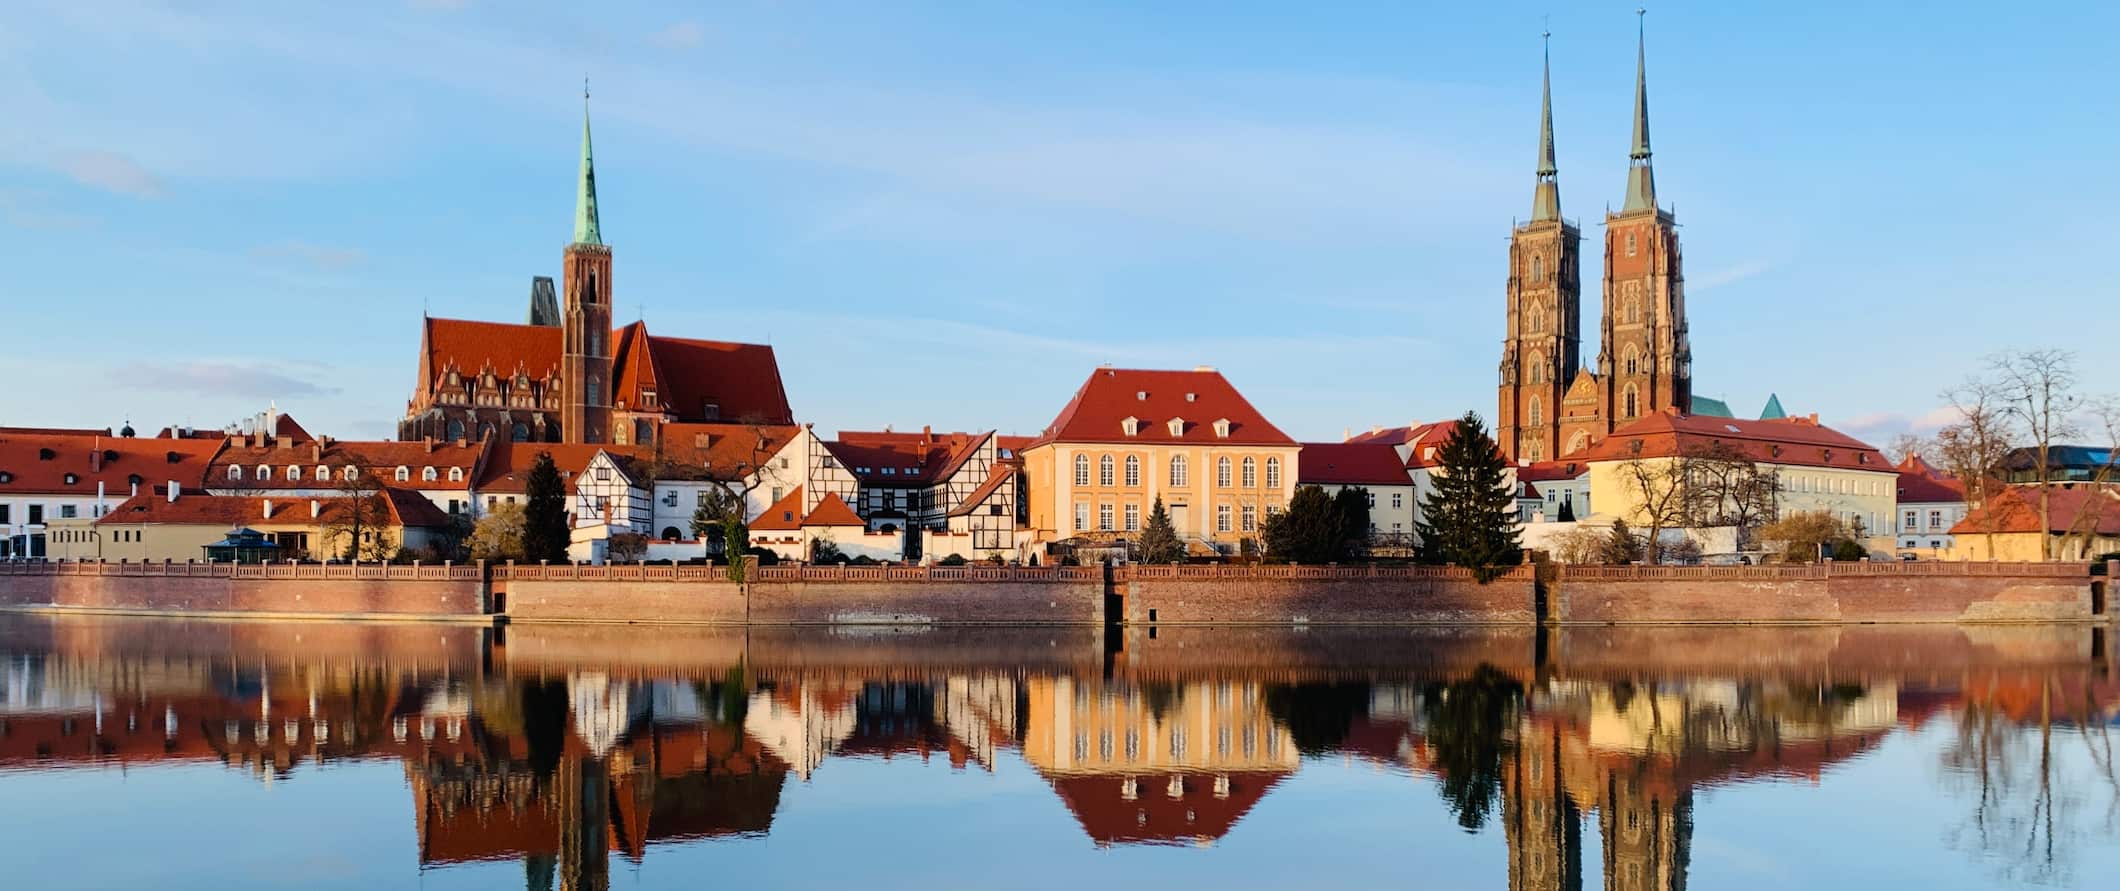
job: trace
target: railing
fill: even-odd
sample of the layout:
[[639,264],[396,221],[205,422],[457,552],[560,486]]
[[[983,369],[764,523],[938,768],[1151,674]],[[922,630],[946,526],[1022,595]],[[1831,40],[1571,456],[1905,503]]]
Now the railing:
[[1561,578],[1612,580],[1693,579],[1822,579],[1839,576],[1890,577],[2007,577],[2075,578],[2088,576],[2088,563],[1965,562],[1961,561],[1899,562],[1850,562],[1809,564],[1779,564],[1744,566],[1667,566],[1655,565],[1587,566],[1570,565],[1561,567]]
[[69,561],[48,562],[0,563],[0,576],[84,576],[163,577],[298,580],[335,579],[449,581],[477,581],[483,579],[483,567],[477,564],[314,564],[270,563],[248,564],[187,562],[119,562]]
[[1101,581],[1103,571],[1098,567],[1043,566],[1039,567],[965,565],[961,566],[779,566],[758,568],[756,581],[793,582],[912,581],[917,582],[1035,582]]
[[[1123,566],[1115,572],[1119,579],[1161,579],[1202,580],[1243,578],[1296,579],[1394,579],[1417,578],[1442,579],[1469,579],[1474,575],[1470,569],[1448,566],[1356,564],[1346,565],[1144,565]],[[1531,578],[1533,571],[1531,566],[1519,566],[1507,571],[1502,578]]]

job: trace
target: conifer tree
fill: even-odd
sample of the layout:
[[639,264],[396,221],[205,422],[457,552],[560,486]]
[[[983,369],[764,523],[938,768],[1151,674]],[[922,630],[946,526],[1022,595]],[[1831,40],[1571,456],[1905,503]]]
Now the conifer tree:
[[1184,545],[1178,538],[1174,526],[1162,501],[1159,496],[1153,503],[1152,510],[1139,538],[1140,559],[1143,563],[1158,564],[1183,562],[1185,555]]
[[1522,561],[1515,496],[1508,485],[1507,464],[1477,413],[1468,412],[1440,448],[1440,469],[1433,491],[1422,501],[1422,519],[1418,522],[1423,562],[1463,566],[1473,570],[1476,578],[1484,584]]
[[568,561],[567,550],[570,542],[564,486],[550,452],[540,452],[526,482],[523,540],[525,559],[560,563]]

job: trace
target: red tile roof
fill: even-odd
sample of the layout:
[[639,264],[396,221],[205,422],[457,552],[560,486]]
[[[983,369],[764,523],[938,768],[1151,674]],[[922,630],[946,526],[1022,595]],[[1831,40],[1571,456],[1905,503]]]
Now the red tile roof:
[[[2089,532],[2104,536],[2120,536],[2120,486],[2079,484],[2051,489],[2048,504],[2049,533],[2074,534]],[[2040,532],[2038,487],[2011,487],[1972,511],[1950,529],[1952,534],[2007,533],[2036,533]]]
[[[660,459],[700,471],[707,478],[731,481],[741,479],[759,469],[801,431],[796,425],[758,425],[735,423],[696,423],[674,422],[662,426],[660,433],[662,444]],[[648,458],[650,449],[636,448],[636,453]],[[791,472],[799,475],[803,469],[791,468]]]
[[805,527],[826,526],[831,527],[850,526],[861,526],[865,523],[846,503],[837,493],[828,493],[810,513],[802,520]]
[[[1055,775],[1047,778],[1084,830],[1099,845],[1130,844],[1187,844],[1223,838],[1288,773],[1284,772],[1251,770],[1212,773]],[[1228,792],[1219,794],[1213,790],[1218,780],[1227,780]],[[1180,786],[1180,794],[1174,797],[1167,792],[1174,779]],[[1123,786],[1134,783],[1136,792],[1130,798]]]
[[1358,443],[1304,443],[1297,464],[1297,482],[1304,484],[1343,485],[1411,485],[1412,481],[1394,445],[1380,442]]
[[995,434],[954,432],[938,433],[924,430],[920,432],[873,432],[841,431],[835,440],[823,443],[844,468],[864,482],[892,484],[926,484],[948,480]]
[[109,428],[58,428],[11,426],[0,426],[0,437],[12,435],[33,435],[87,437],[109,437],[114,435]]
[[142,490],[174,480],[184,488],[197,488],[206,477],[209,462],[222,446],[222,439],[141,439],[95,435],[0,432],[0,497],[19,495],[47,495],[96,496],[98,483],[103,483],[106,496],[115,501],[131,495],[131,478],[139,477]]
[[1640,457],[1674,457],[1686,451],[1721,444],[1735,447],[1756,461],[1793,465],[1892,472],[1892,466],[1876,448],[1818,423],[1813,417],[1766,420],[1750,420],[1656,412],[1624,425],[1597,443],[1570,458],[1586,462],[1626,460],[1637,456],[1632,444],[1641,443]]
[[613,446],[593,444],[569,444],[514,442],[496,442],[476,482],[479,494],[522,494],[526,492],[527,479],[539,453],[550,453],[565,483],[582,472],[599,451],[613,450]]
[[[789,424],[794,422],[771,346],[653,336],[641,321],[614,331],[612,399],[636,407],[644,404],[643,393],[654,390],[661,406],[682,420]],[[501,376],[512,376],[519,370],[538,380],[560,373],[564,336],[562,328],[429,317],[425,322],[420,387],[431,394],[451,367],[467,378],[489,368]],[[714,416],[704,414],[709,403],[718,407]]]
[[560,327],[526,325],[428,317],[424,322],[422,368],[426,378],[418,384],[430,392],[451,367],[467,378],[489,368],[500,376],[512,376],[519,370],[536,379],[557,375],[560,370],[563,346],[563,331]]
[[[422,489],[469,490],[486,453],[486,443],[370,441],[348,442],[325,439],[302,443],[280,441],[270,445],[250,446],[241,438],[231,438],[206,472],[204,483],[215,488],[241,487],[247,489],[310,489],[318,486],[313,469],[322,464],[337,472],[350,464],[372,473],[378,481]],[[228,479],[227,470],[230,465],[241,465],[245,477],[239,482]],[[271,480],[257,480],[256,468],[262,465],[272,468]],[[302,468],[302,480],[288,480],[286,471],[289,466]],[[425,467],[435,467],[438,479],[424,482],[422,475]],[[395,480],[395,469],[402,466],[408,469],[408,481]],[[462,470],[461,478],[452,482],[448,472],[453,468]]]
[[[1179,443],[1212,444],[1295,445],[1295,441],[1266,420],[1218,371],[1203,369],[1188,371],[1099,368],[1091,375],[1034,444],[1062,442],[1175,444]],[[1230,421],[1228,437],[1217,437],[1212,423],[1221,418]],[[1121,422],[1131,416],[1139,421],[1136,435],[1127,436]],[[1174,419],[1183,419],[1181,433],[1173,437],[1167,424]]]
[[[180,494],[175,500],[151,493],[129,498],[95,522],[99,525],[131,525],[135,524],[237,526],[330,523],[347,508],[345,498],[320,498],[321,517],[313,519],[309,513],[309,498],[258,496],[219,496],[203,494]],[[448,515],[416,492],[386,487],[379,493],[392,526],[438,527],[450,524]]]
[[1516,478],[1522,482],[1538,482],[1558,480],[1573,480],[1581,477],[1588,469],[1586,464],[1576,461],[1542,461],[1521,465],[1516,468]]
[[803,487],[798,486],[768,507],[747,526],[750,531],[792,531],[800,529],[802,524]]
[[1899,503],[1948,503],[1963,502],[1965,498],[1963,485],[1958,480],[1940,475],[1931,475],[1901,470],[1897,486]]
[[1379,429],[1348,438],[1347,443],[1383,443],[1408,447],[1405,463],[1406,468],[1419,469],[1437,466],[1440,462],[1440,445],[1454,433],[1459,423],[1456,419]]

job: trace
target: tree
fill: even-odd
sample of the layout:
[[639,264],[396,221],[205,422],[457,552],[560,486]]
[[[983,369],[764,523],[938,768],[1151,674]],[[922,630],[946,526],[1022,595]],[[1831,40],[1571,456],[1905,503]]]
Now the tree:
[[336,496],[324,506],[320,528],[325,553],[336,552],[347,560],[385,562],[397,551],[395,541],[388,533],[390,510],[380,482],[369,470],[348,465],[351,475],[342,473],[334,479],[333,486]]
[[606,557],[609,562],[618,563],[630,563],[637,562],[645,555],[647,548],[647,536],[636,532],[624,532],[611,535],[606,544]]
[[[2075,353],[2061,350],[2031,350],[1990,356],[1989,365],[2000,386],[2006,411],[2025,429],[2035,451],[2040,529],[2052,530],[2051,492],[2057,483],[2052,478],[2051,449],[2078,431],[2072,417],[2084,402],[2076,392]],[[2053,560],[2054,541],[2050,535],[2041,535],[2042,559]]]
[[1462,828],[1469,832],[1479,830],[1499,802],[1504,759],[1514,751],[1512,735],[1524,705],[1525,691],[1522,682],[1484,662],[1466,679],[1426,685],[1421,699],[1439,792]]
[[468,541],[470,557],[475,560],[499,561],[524,559],[525,510],[519,503],[495,503],[475,524]]
[[729,578],[740,582],[742,557],[748,543],[748,531],[743,498],[733,490],[717,486],[703,491],[701,500],[689,524],[694,535],[706,541],[710,552],[714,543],[719,543],[725,559],[730,563]]
[[1746,551],[1753,547],[1754,534],[1759,527],[1778,519],[1781,484],[1778,471],[1764,467],[1735,444],[1716,442],[1709,445],[1684,448],[1680,457],[1684,510],[1687,526],[1730,526],[1736,529],[1737,549]]
[[1476,578],[1484,584],[1522,561],[1515,494],[1509,483],[1506,461],[1476,412],[1467,412],[1439,449],[1440,469],[1433,488],[1421,505],[1422,518],[1417,522],[1424,562],[1455,564],[1472,569]]
[[1886,447],[1885,454],[1896,464],[1905,462],[1911,458],[1918,458],[1927,463],[1934,464],[1940,460],[1937,447],[1937,443],[1934,439],[1910,432],[1903,432],[1893,437]]
[[1599,562],[1616,565],[1624,565],[1636,562],[1643,552],[1643,546],[1640,538],[1633,533],[1624,519],[1617,519],[1613,524],[1605,536]]
[[847,557],[832,539],[828,537],[820,537],[812,541],[810,552],[810,562],[817,564],[830,564],[846,562]]
[[746,431],[737,435],[747,437],[741,455],[724,466],[704,466],[719,497],[711,496],[694,515],[694,534],[707,535],[701,520],[708,519],[719,527],[724,551],[728,558],[727,579],[737,582],[745,581],[745,562],[742,558],[748,544],[748,505],[752,494],[769,483],[784,482],[785,473],[772,462],[772,457],[787,441],[774,439],[772,429],[754,417],[746,420]]
[[1798,563],[1817,562],[1824,554],[1840,561],[1843,553],[1851,553],[1841,547],[1845,544],[1854,547],[1851,558],[1859,561],[1864,555],[1857,540],[1861,532],[1825,511],[1795,512],[1760,530],[1761,539],[1780,544],[1785,561]]
[[1973,526],[1986,537],[1987,554],[1995,554],[1994,536],[1999,512],[1981,510],[2009,487],[2002,476],[2002,465],[2012,450],[2013,428],[2010,415],[2003,409],[2001,388],[1991,381],[1973,377],[1943,394],[1959,418],[1937,433],[1937,450],[1945,471],[1957,479],[1963,488]]
[[1635,438],[1628,445],[1630,457],[1619,465],[1616,476],[1623,491],[1621,503],[1632,503],[1634,507],[1630,514],[1620,519],[1630,519],[1644,529],[1642,536],[1647,544],[1641,551],[1650,563],[1657,563],[1659,555],[1657,545],[1664,530],[1684,526],[1693,506],[1688,499],[1688,485],[1692,462],[1684,455],[1661,457],[1646,455],[1644,441]]
[[2111,486],[2120,476],[2120,396],[2107,394],[2090,401],[2089,414],[2104,433],[2106,460],[2091,471],[2088,481],[2093,494],[2080,500],[2078,508],[2066,526],[2068,536],[2077,539],[2075,553],[2080,557],[2088,556],[2093,548],[2102,519],[2115,507],[2113,500],[2120,496]]
[[1159,496],[1153,503],[1151,513],[1139,537],[1140,560],[1145,563],[1163,564],[1184,562],[1186,550],[1176,533],[1171,518]]
[[1371,533],[1370,510],[1372,496],[1365,487],[1343,487],[1334,495],[1333,506],[1337,521],[1335,525],[1337,550],[1341,556],[1358,560],[1367,559]]
[[1286,509],[1268,518],[1263,534],[1268,553],[1275,558],[1298,564],[1322,564],[1336,561],[1345,549],[1344,518],[1338,499],[1328,496],[1320,486],[1306,485],[1297,487]]
[[1605,562],[1604,557],[1606,547],[1610,539],[1609,532],[1592,526],[1579,526],[1554,538],[1552,545],[1552,558],[1562,563],[1573,564],[1588,564]]
[[564,486],[550,452],[539,452],[526,482],[523,542],[524,560],[560,563],[567,562],[571,535],[567,516]]

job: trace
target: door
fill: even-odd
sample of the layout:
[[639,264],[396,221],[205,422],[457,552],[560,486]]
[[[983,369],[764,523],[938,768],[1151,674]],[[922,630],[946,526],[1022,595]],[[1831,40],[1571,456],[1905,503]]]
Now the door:
[[1189,507],[1184,504],[1174,504],[1169,507],[1169,511],[1173,526],[1178,537],[1182,540],[1190,540],[1193,532],[1189,519]]

